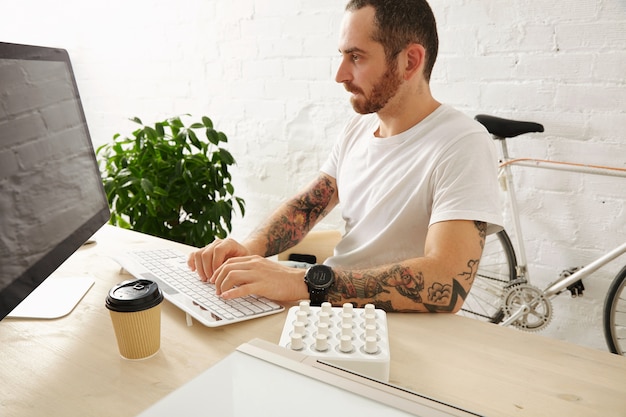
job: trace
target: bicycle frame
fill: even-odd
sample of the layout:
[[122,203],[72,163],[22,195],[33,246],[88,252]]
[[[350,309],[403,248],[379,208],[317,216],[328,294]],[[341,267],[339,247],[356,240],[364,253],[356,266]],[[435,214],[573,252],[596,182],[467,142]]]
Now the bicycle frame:
[[[512,165],[558,170],[581,173],[622,177],[626,178],[626,170],[615,168],[565,162],[540,160],[527,158],[519,159],[510,159],[506,139],[498,138],[502,159],[500,166],[499,179],[505,183],[512,214],[514,230],[516,239],[519,262],[518,266],[517,277],[529,281],[529,276],[524,242],[518,212],[518,207],[511,169]],[[551,284],[542,292],[545,297],[554,297],[574,283],[587,277],[600,268],[626,252],[626,242],[570,275],[562,278]],[[506,322],[512,322],[524,312],[518,312]]]

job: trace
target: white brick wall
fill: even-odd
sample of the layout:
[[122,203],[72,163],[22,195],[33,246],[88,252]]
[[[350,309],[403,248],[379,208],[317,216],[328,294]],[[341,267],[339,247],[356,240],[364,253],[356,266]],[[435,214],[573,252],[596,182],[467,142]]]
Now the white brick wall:
[[[0,1],[1,11],[10,11],[0,27],[0,40],[65,47],[71,54],[95,144],[105,143],[117,132],[128,133],[133,126],[126,118],[139,115],[145,122],[176,114],[209,115],[230,138],[230,148],[239,163],[234,175],[236,191],[247,200],[248,214],[236,222],[235,237],[243,237],[280,202],[314,176],[348,116],[352,114],[342,87],[333,83],[337,59],[337,36],[343,3],[335,0],[198,0],[110,1],[102,5],[76,0],[49,2],[42,0]],[[433,74],[432,87],[436,97],[472,115],[482,112],[544,123],[546,133],[513,139],[511,145],[513,155],[545,157],[626,167],[626,4],[620,0],[541,1],[435,0],[431,1],[439,24],[441,52]],[[585,263],[624,240],[626,233],[624,180],[519,168],[519,195],[534,282],[542,286],[553,280],[563,268]],[[626,261],[624,257],[596,274],[600,278],[588,282],[584,299],[571,300],[565,295],[555,300],[555,320],[543,334],[605,350],[601,327],[602,302],[609,282]],[[341,227],[337,213],[320,227]]]

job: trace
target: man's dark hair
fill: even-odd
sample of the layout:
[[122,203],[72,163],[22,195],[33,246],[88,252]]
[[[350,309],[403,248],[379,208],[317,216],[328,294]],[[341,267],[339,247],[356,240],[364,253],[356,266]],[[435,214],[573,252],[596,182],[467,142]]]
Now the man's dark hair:
[[346,11],[355,11],[371,5],[375,10],[375,23],[376,27],[373,33],[373,40],[382,44],[384,48],[388,63],[396,58],[401,51],[411,43],[421,44],[426,50],[424,69],[425,80],[429,82],[438,51],[438,38],[435,18],[432,10],[426,0],[350,0],[346,6]]

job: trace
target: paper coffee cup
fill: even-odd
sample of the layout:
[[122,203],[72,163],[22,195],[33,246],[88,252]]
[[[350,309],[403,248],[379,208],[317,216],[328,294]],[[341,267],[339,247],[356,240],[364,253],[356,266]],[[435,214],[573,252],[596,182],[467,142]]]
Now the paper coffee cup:
[[148,358],[156,354],[160,348],[161,308],[163,297],[162,293],[155,282],[148,280],[132,280],[123,282],[111,288],[106,299],[106,306],[109,310],[119,349],[120,355],[127,359],[143,359]]

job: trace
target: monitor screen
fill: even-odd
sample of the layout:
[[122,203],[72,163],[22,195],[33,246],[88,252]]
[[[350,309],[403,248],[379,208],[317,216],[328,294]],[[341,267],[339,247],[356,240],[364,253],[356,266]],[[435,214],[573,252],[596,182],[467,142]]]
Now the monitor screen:
[[109,219],[109,209],[68,54],[64,49],[0,43],[0,320],[11,311],[52,273]]

